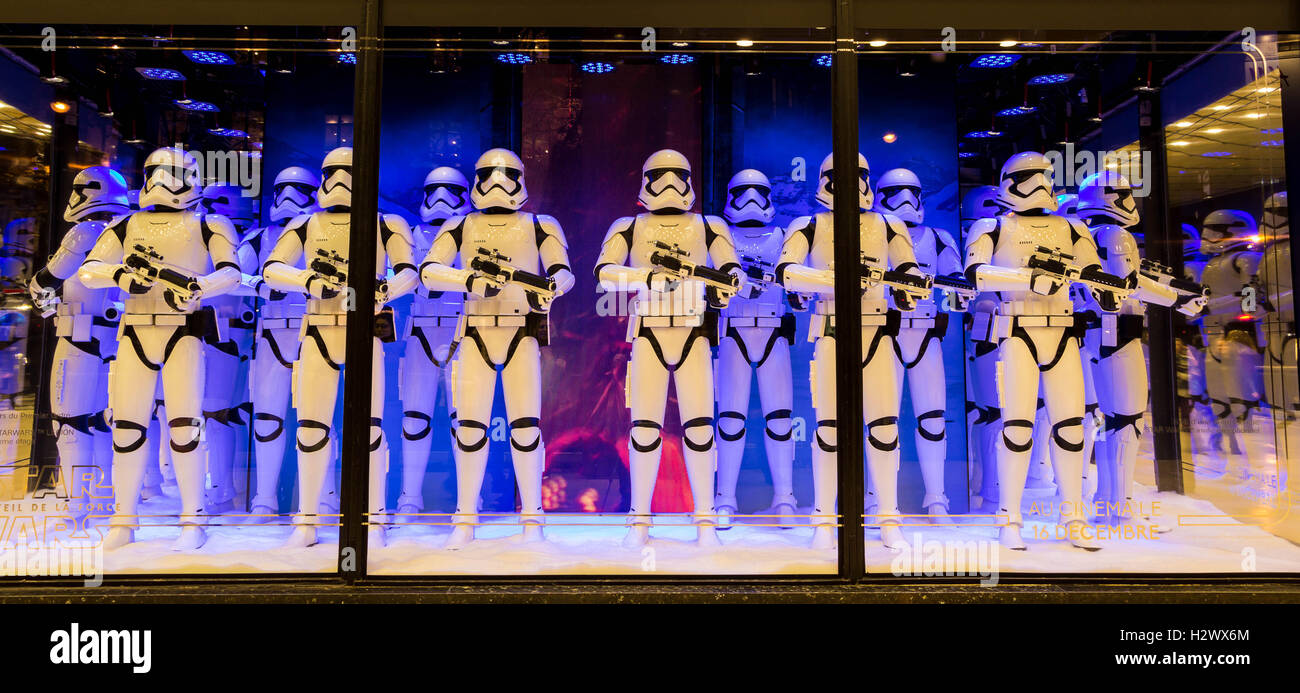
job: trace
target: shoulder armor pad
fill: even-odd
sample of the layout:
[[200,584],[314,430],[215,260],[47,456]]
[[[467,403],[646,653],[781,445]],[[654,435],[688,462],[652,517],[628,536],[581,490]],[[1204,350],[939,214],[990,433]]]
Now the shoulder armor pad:
[[623,236],[626,245],[630,250],[632,242],[632,234],[636,219],[636,217],[627,216],[616,219],[610,226],[607,232],[604,242],[608,242],[609,238],[619,235]]
[[1077,243],[1081,239],[1087,239],[1095,244],[1096,242],[1091,231],[1088,228],[1081,220],[1071,217],[1065,218],[1069,224],[1071,232],[1071,244]]
[[568,249],[568,245],[567,240],[561,226],[555,218],[549,215],[538,214],[534,216],[534,223],[537,235],[537,244],[540,248],[541,243],[548,237],[555,238],[563,248]]
[[435,237],[435,243],[438,236],[444,234],[448,234],[453,240],[457,249],[460,248],[463,230],[468,217],[467,215],[458,215],[449,218],[443,224]]
[[996,247],[1003,220],[999,217],[976,219],[967,232],[966,243],[968,247],[981,237],[987,235]]
[[117,236],[119,243],[124,243],[129,221],[135,213],[129,213],[113,218],[110,222],[107,230],[111,231]]
[[734,248],[735,244],[731,234],[729,225],[721,218],[713,215],[701,215],[705,227],[706,241],[706,247],[712,247],[713,239],[720,238],[730,246]]
[[299,215],[295,217],[287,224],[283,233],[294,233],[298,235],[301,242],[305,245],[307,226],[313,215],[309,213]]
[[940,253],[945,249],[949,248],[959,253],[960,252],[952,235],[947,231],[941,228],[931,227],[936,237],[936,255]]
[[241,245],[246,245],[253,249],[256,254],[260,254],[262,244],[266,236],[266,227],[257,227],[248,232],[241,241]]
[[238,246],[240,241],[237,231],[228,218],[222,215],[211,214],[213,215],[200,215],[198,219],[202,232],[203,241],[206,247],[213,236],[219,235],[223,237],[231,244],[232,248]]
[[413,244],[413,237],[409,225],[403,217],[393,214],[380,214],[379,223],[381,237],[381,241],[385,244],[392,235],[397,235],[403,238],[409,245]]
[[902,237],[908,246],[912,246],[913,242],[910,234],[904,222],[900,219],[892,215],[883,213],[878,213],[886,229],[886,236],[887,242],[892,243],[895,238]]
[[83,221],[76,224],[66,232],[60,243],[61,247],[71,252],[83,254],[89,251],[106,228],[106,224],[102,221]]

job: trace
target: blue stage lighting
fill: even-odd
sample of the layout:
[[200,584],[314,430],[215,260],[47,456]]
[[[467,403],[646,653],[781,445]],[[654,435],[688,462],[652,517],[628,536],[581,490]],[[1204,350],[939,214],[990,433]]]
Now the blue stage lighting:
[[185,80],[185,76],[178,71],[170,68],[150,67],[137,67],[136,70],[143,78],[154,80],[181,81]]
[[205,50],[186,50],[182,53],[194,63],[210,65],[231,65],[235,64],[235,60],[230,56],[222,52]]
[[981,68],[1004,68],[1012,65],[1019,60],[1021,56],[1017,54],[1007,53],[1001,53],[997,54],[986,54],[978,57],[970,63],[970,67]]

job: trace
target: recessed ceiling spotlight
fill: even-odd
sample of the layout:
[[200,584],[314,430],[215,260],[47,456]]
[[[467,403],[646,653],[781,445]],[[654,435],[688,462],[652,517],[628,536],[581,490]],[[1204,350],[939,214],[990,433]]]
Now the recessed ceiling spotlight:
[[1210,134],[1218,134],[1224,132],[1224,128],[1213,128],[1205,130],[1205,133]]
[[1192,126],[1192,123],[1188,121],[1180,121],[1172,124],[1173,127],[1183,128]]
[[1219,104],[1212,106],[1212,110],[1218,111],[1222,111],[1229,110],[1230,106]]
[[1012,40],[1008,39],[1009,40],[1003,40],[999,42],[999,46],[1004,48],[1008,48],[1016,46],[1018,42],[1016,40]]
[[683,48],[689,46],[689,42],[683,41],[675,41],[671,43],[671,46],[679,48]]
[[876,39],[868,42],[869,47],[878,48],[886,46],[889,43],[885,40]]
[[747,39],[736,40],[736,44],[738,47],[747,48],[752,47],[754,44],[753,40]]
[[1178,147],[1186,146],[1190,144],[1190,141],[1181,140],[1176,141],[1169,142],[1169,146]]

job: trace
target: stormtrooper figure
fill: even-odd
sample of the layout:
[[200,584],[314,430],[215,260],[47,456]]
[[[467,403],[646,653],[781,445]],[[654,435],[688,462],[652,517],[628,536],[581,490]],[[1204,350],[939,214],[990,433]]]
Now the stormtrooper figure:
[[497,371],[501,373],[503,395],[510,429],[511,454],[520,498],[524,541],[544,540],[541,484],[545,458],[541,429],[541,348],[549,342],[547,315],[553,299],[568,291],[575,281],[568,260],[567,241],[558,222],[550,216],[520,211],[528,200],[522,160],[510,150],[495,148],[484,152],[477,161],[470,196],[475,212],[450,217],[442,226],[420,268],[422,283],[429,292],[465,292],[464,314],[451,341],[461,343],[452,365],[451,394],[458,419],[454,430],[457,477],[457,506],[446,548],[458,549],[474,539],[480,493],[488,456],[488,426],[495,394]]
[[[925,491],[922,504],[935,524],[951,524],[948,515],[949,502],[944,490],[944,467],[947,450],[945,415],[946,403],[946,382],[943,356],[940,342],[947,332],[949,314],[939,310],[939,304],[931,297],[919,301],[912,312],[900,319],[899,332],[894,341],[900,388],[906,378],[916,419],[916,443]],[[925,225],[920,180],[909,169],[897,168],[886,172],[876,184],[880,211],[898,218],[908,229],[917,263],[922,272],[931,275],[962,275],[961,250],[947,231]]]
[[[1094,530],[1088,526],[1082,496],[1083,474],[1083,377],[1072,305],[1066,284],[1089,281],[1091,287],[1105,286],[1110,275],[1102,276],[1096,246],[1086,226],[1078,219],[1057,215],[1050,160],[1037,152],[1023,152],[1010,158],[1002,167],[998,200],[1010,212],[1000,217],[977,221],[970,230],[966,252],[966,274],[980,291],[996,291],[1000,299],[995,332],[1000,341],[997,385],[1003,416],[1002,444],[997,450],[1001,500],[998,513],[1008,519],[1000,531],[1000,542],[1012,550],[1023,550],[1021,506],[1035,427],[1033,419],[1041,386],[1051,425],[1051,458],[1061,498],[1059,536],[1065,535],[1074,546],[1090,550],[1100,549]],[[1096,290],[1103,308],[1114,307],[1126,292],[1125,285]],[[1049,254],[1049,265],[1041,268],[1030,267],[1041,250]]]
[[[970,339],[967,350],[967,410],[976,414],[969,426],[972,461],[976,464],[972,487],[978,490],[981,503],[975,508],[984,515],[996,513],[999,499],[995,446],[1001,431],[1001,412],[996,385],[997,341],[993,329],[999,300],[995,292],[981,292],[968,303],[965,320]],[[966,234],[976,221],[997,216],[1005,211],[997,202],[998,187],[987,185],[971,189],[963,199],[961,205],[962,223]]]
[[[745,283],[730,230],[720,218],[690,212],[695,200],[689,160],[676,150],[660,150],[644,162],[638,202],[647,212],[616,220],[606,234],[594,273],[604,291],[630,291],[636,294],[629,305],[628,340],[633,344],[625,388],[632,421],[629,439],[631,498],[625,547],[643,546],[649,539],[651,503],[662,450],[662,428],[670,373],[675,383],[682,428],[683,453],[692,497],[699,545],[717,546],[713,485],[715,460],[713,407],[714,391],[711,346],[717,341],[714,308],[721,308]],[[722,286],[702,280],[700,274],[727,276],[733,284]],[[684,262],[697,268],[684,276],[671,270]]]
[[[1211,431],[1217,431],[1217,421],[1207,393],[1205,378],[1206,356],[1202,323],[1203,315],[1187,320],[1178,336],[1184,344],[1188,367],[1188,397],[1191,403],[1189,418],[1190,436],[1194,455],[1203,455],[1211,450],[1211,440],[1222,442],[1222,436],[1218,434],[1211,435]],[[1183,250],[1183,279],[1200,284],[1207,258],[1201,252],[1201,241],[1199,228],[1185,222],[1182,226]]]
[[[827,211],[793,221],[779,260],[778,277],[787,290],[817,294],[808,339],[815,341],[814,361],[810,369],[810,384],[817,422],[812,449],[814,492],[814,548],[825,549],[835,546],[837,476],[836,352],[833,257],[833,155],[826,156],[820,167],[820,182],[815,198]],[[864,287],[860,302],[862,351],[863,408],[866,431],[866,461],[871,482],[865,505],[868,524],[880,525],[882,542],[887,548],[898,551],[908,547],[901,531],[897,494],[897,473],[900,460],[898,422],[900,390],[894,345],[901,313],[910,313],[920,297],[879,283]],[[859,180],[857,199],[861,253],[875,265],[923,278],[906,225],[894,216],[873,211],[867,160],[858,154]]]
[[[401,492],[397,505],[398,515],[413,522],[424,509],[422,489],[432,441],[432,416],[438,391],[438,375],[449,376],[448,367],[456,348],[454,341],[464,299],[462,290],[430,291],[422,286],[417,288],[411,306],[399,376],[400,393],[403,405],[403,468]],[[470,213],[469,183],[458,170],[446,166],[433,169],[425,178],[423,199],[419,211],[421,222],[413,230],[415,256],[422,258],[428,254],[441,227],[449,218]],[[456,417],[448,388],[446,393],[450,422],[454,428]]]
[[[294,367],[292,395],[298,418],[299,505],[294,520],[295,528],[285,547],[305,547],[317,543],[317,516],[332,460],[331,440],[340,374],[344,367],[347,318],[351,308],[345,278],[352,269],[347,262],[350,247],[352,190],[352,147],[339,147],[328,153],[321,164],[321,183],[316,197],[320,211],[295,217],[282,232],[263,268],[263,278],[272,290],[306,293],[307,301],[299,336],[302,346]],[[380,418],[385,394],[384,361],[378,318],[372,351],[369,480],[369,542],[382,548],[386,541],[383,526],[387,453]],[[410,231],[404,220],[395,215],[381,214],[377,224],[375,275],[382,280],[390,267],[393,275],[377,285],[375,304],[377,313],[389,301],[412,291],[419,281],[413,261]]]
[[1275,429],[1279,431],[1276,454],[1278,478],[1273,480],[1272,486],[1280,490],[1297,477],[1292,469],[1289,474],[1287,466],[1295,463],[1292,452],[1300,435],[1297,416],[1300,411],[1300,396],[1296,395],[1297,369],[1297,342],[1292,284],[1289,233],[1289,212],[1286,190],[1274,194],[1265,200],[1261,231],[1265,244],[1257,274],[1268,304],[1262,323],[1265,346],[1265,387]]
[[52,313],[57,341],[52,360],[48,394],[59,456],[60,476],[74,515],[78,517],[89,511],[86,483],[107,484],[111,458],[111,431],[106,417],[108,365],[116,355],[116,333],[122,307],[113,301],[117,292],[91,289],[82,283],[76,273],[110,220],[129,212],[126,181],[118,172],[101,165],[81,170],[73,180],[72,193],[64,212],[64,220],[73,223],[46,264],[30,281],[29,290],[38,311]]
[[1086,348],[1097,358],[1096,379],[1102,385],[1101,400],[1105,424],[1104,452],[1097,457],[1098,485],[1093,504],[1100,516],[1117,523],[1132,519],[1135,508],[1132,500],[1134,471],[1140,445],[1142,416],[1147,404],[1149,385],[1146,360],[1141,341],[1146,303],[1175,307],[1186,315],[1196,315],[1205,304],[1202,297],[1180,297],[1176,291],[1143,274],[1137,242],[1128,229],[1139,222],[1136,204],[1128,180],[1116,172],[1108,171],[1087,177],[1079,187],[1079,215],[1089,226],[1094,235],[1105,272],[1130,279],[1137,289],[1113,310],[1103,311],[1096,317],[1097,327],[1088,335]]
[[718,436],[717,449],[718,466],[717,489],[714,503],[719,529],[726,529],[737,510],[736,488],[744,451],[746,415],[749,407],[751,372],[757,375],[759,394],[765,418],[765,449],[773,483],[773,499],[770,512],[782,527],[798,506],[793,491],[794,445],[790,428],[793,402],[790,349],[794,336],[794,314],[787,311],[785,291],[774,279],[773,271],[785,237],[781,228],[772,225],[776,210],[770,199],[771,183],[762,172],[747,168],[735,174],[729,182],[723,215],[730,227],[734,247],[749,280],[744,291],[730,301],[723,318],[717,365]]
[[[203,410],[207,453],[209,485],[207,492],[207,510],[210,515],[233,510],[236,491],[233,470],[237,450],[246,449],[247,417],[252,405],[246,402],[248,365],[254,340],[256,323],[254,308],[241,286],[224,295],[207,299],[203,305],[211,307],[219,324],[220,340],[215,333],[205,345],[205,378]],[[207,215],[222,215],[231,222],[241,240],[237,253],[242,277],[257,272],[257,258],[249,247],[242,242],[242,237],[256,223],[255,198],[243,196],[241,187],[211,184],[203,189],[202,208]]]
[[1249,478],[1251,463],[1266,460],[1262,443],[1255,431],[1257,424],[1254,419],[1263,402],[1263,384],[1260,378],[1262,364],[1254,320],[1263,310],[1264,294],[1253,285],[1263,255],[1253,248],[1258,241],[1258,228],[1254,219],[1244,211],[1225,209],[1209,213],[1201,224],[1202,252],[1209,256],[1202,273],[1202,282],[1211,292],[1202,322],[1203,340],[1206,346],[1206,389],[1220,433],[1231,452],[1244,451],[1245,459],[1234,473]]
[[[286,443],[285,421],[292,385],[292,369],[300,350],[299,336],[306,307],[304,295],[298,291],[282,291],[271,288],[260,275],[260,268],[254,276],[246,275],[245,283],[261,301],[255,348],[249,383],[253,406],[252,425],[256,466],[255,490],[250,506],[250,522],[266,522],[279,512],[277,489]],[[316,189],[321,185],[318,176],[305,168],[292,166],[278,173],[273,184],[269,225],[252,230],[244,239],[244,247],[256,260],[256,267],[261,268],[270,258],[271,252],[293,219],[310,214],[315,210]]]
[[137,503],[145,473],[147,432],[154,406],[155,387],[161,375],[169,432],[172,464],[181,498],[181,533],[172,548],[179,550],[194,550],[205,542],[204,457],[200,445],[203,436],[204,340],[221,328],[210,309],[200,307],[201,301],[231,291],[239,281],[236,230],[224,216],[203,214],[197,208],[202,198],[199,166],[193,155],[176,148],[162,148],[150,154],[144,162],[145,182],[139,201],[141,211],[117,218],[96,242],[77,276],[91,289],[120,289],[127,294],[118,334],[119,350],[109,375],[109,402],[113,418],[113,484],[116,506],[104,547],[116,548],[132,541],[137,519]]

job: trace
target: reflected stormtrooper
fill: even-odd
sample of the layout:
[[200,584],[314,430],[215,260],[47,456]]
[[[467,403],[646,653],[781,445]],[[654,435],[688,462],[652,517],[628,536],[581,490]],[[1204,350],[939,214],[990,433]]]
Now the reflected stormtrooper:
[[1263,402],[1262,363],[1254,320],[1263,310],[1263,292],[1257,290],[1254,282],[1263,255],[1252,245],[1258,242],[1258,227],[1251,215],[1239,210],[1223,209],[1209,213],[1201,224],[1202,252],[1209,257],[1202,271],[1202,283],[1211,291],[1202,325],[1206,350],[1206,388],[1220,433],[1232,452],[1243,451],[1245,458],[1232,473],[1249,478],[1251,462],[1266,460],[1263,442],[1255,432],[1258,424],[1254,420]]
[[[900,389],[906,379],[916,420],[916,443],[925,492],[922,504],[935,524],[952,524],[948,517],[949,501],[944,491],[944,468],[947,450],[945,414],[947,394],[944,362],[940,342],[947,333],[949,314],[941,311],[933,296],[917,301],[913,311],[900,319],[899,332],[894,341]],[[901,220],[908,229],[917,263],[923,273],[931,275],[963,275],[961,249],[946,230],[924,225],[924,209],[920,179],[909,169],[897,168],[886,172],[877,183],[878,209]]]
[[[220,340],[215,333],[205,345],[205,378],[203,412],[209,485],[207,492],[207,511],[211,514],[220,514],[234,509],[235,488],[233,470],[236,452],[246,449],[248,416],[252,413],[247,391],[248,362],[251,357],[256,325],[254,307],[241,286],[226,294],[205,300],[203,305],[211,307],[219,324]],[[241,187],[225,185],[211,185],[204,187],[202,205],[205,214],[225,216],[232,223],[240,239],[237,254],[241,277],[257,272],[257,257],[243,241],[243,235],[256,223],[255,198],[243,196]]]
[[107,484],[111,460],[111,430],[106,416],[109,364],[115,356],[121,304],[114,301],[117,291],[91,289],[81,282],[76,273],[110,221],[129,212],[126,180],[116,171],[106,166],[94,166],[81,170],[73,180],[72,189],[63,217],[74,225],[63,235],[58,248],[32,279],[28,287],[37,311],[47,315],[52,313],[57,341],[52,360],[48,393],[59,458],[60,476],[73,513],[79,518],[89,511],[87,485]]
[[[979,473],[971,475],[982,504],[972,508],[985,515],[996,513],[999,497],[995,445],[1001,432],[1001,411],[996,384],[997,340],[993,330],[999,298],[992,292],[980,292],[967,304],[966,323],[970,339],[967,350],[967,383],[968,411],[974,410],[977,414],[969,427],[973,460]],[[998,187],[987,185],[972,189],[962,200],[961,213],[965,234],[978,219],[994,218],[1005,211],[997,202]]]
[[1286,191],[1280,191],[1265,199],[1261,233],[1266,244],[1258,270],[1259,284],[1263,287],[1268,309],[1262,323],[1265,351],[1265,386],[1275,429],[1284,433],[1277,436],[1278,446],[1276,453],[1278,478],[1271,485],[1280,489],[1296,479],[1295,470],[1286,469],[1295,458],[1292,449],[1300,438],[1297,416],[1300,411],[1300,396],[1296,395],[1297,369],[1297,342],[1291,269],[1291,251],[1289,239],[1289,211]]
[[[777,276],[787,290],[818,294],[808,336],[815,343],[810,375],[812,399],[817,418],[813,447],[814,510],[810,522],[815,526],[812,546],[821,550],[835,546],[837,475],[836,359],[833,248],[833,154],[823,159],[816,199],[827,211],[792,221],[780,258]],[[910,313],[930,289],[916,295],[882,283],[864,284],[861,298],[864,402],[863,408],[866,431],[866,460],[871,483],[865,505],[868,524],[880,524],[882,543],[895,552],[908,547],[901,531],[897,494],[897,474],[900,460],[898,422],[900,390],[894,345],[900,312]],[[864,268],[870,265],[924,278],[915,257],[912,239],[904,223],[895,217],[873,211],[867,160],[858,154],[859,180],[857,195],[860,240]]]
[[744,451],[746,415],[749,409],[751,374],[756,372],[760,399],[766,423],[764,430],[766,455],[773,483],[773,499],[769,510],[777,524],[783,526],[798,507],[793,491],[794,444],[790,428],[793,402],[790,348],[794,338],[794,314],[788,312],[785,291],[775,280],[774,271],[784,239],[784,231],[771,223],[777,212],[770,199],[771,183],[761,171],[745,168],[729,180],[723,216],[729,226],[735,249],[748,279],[745,289],[730,301],[725,311],[717,362],[718,440],[717,444],[718,472],[714,506],[720,529],[727,529],[737,509],[736,488]]
[[662,450],[662,429],[670,373],[675,383],[682,428],[683,454],[693,502],[698,544],[705,546],[718,545],[714,509],[714,389],[711,347],[717,340],[715,316],[711,308],[722,308],[745,283],[730,230],[720,218],[690,212],[696,200],[689,161],[679,151],[661,150],[650,155],[643,164],[638,203],[648,211],[616,220],[607,231],[594,273],[603,291],[631,291],[637,293],[629,305],[628,340],[633,344],[625,388],[632,421],[629,439],[631,498],[625,547],[639,547],[649,541],[651,503]]
[[484,152],[477,161],[470,199],[476,211],[451,217],[442,226],[422,264],[419,276],[428,292],[465,292],[464,312],[452,341],[462,344],[452,364],[451,393],[457,415],[455,461],[457,472],[457,507],[446,548],[459,549],[474,539],[480,493],[488,456],[488,428],[496,386],[496,373],[499,369],[510,431],[511,454],[520,498],[524,541],[544,540],[541,484],[545,458],[541,427],[541,348],[549,342],[548,314],[552,301],[573,287],[574,278],[569,265],[567,241],[558,222],[550,216],[520,211],[528,199],[522,160],[510,150],[495,148]]
[[[263,278],[272,290],[300,292],[308,296],[299,338],[302,343],[293,378],[293,402],[298,415],[299,506],[294,518],[295,528],[285,547],[306,547],[317,542],[317,516],[331,461],[331,438],[340,374],[344,367],[347,318],[350,308],[346,283],[351,232],[352,176],[352,148],[340,146],[327,154],[322,163],[317,202],[320,211],[295,217],[282,232],[263,268]],[[389,301],[412,291],[419,281],[413,261],[410,231],[404,220],[394,215],[379,215],[374,272],[377,278],[376,313]],[[381,321],[377,319],[372,353],[369,476],[369,542],[382,547],[386,541],[383,525],[387,450],[381,426],[385,387]],[[393,275],[384,280],[389,267]]]
[[120,289],[126,293],[124,313],[118,331],[119,350],[109,374],[109,402],[113,419],[113,483],[116,507],[104,545],[110,549],[132,542],[137,520],[137,504],[145,472],[147,431],[154,408],[155,387],[161,375],[170,441],[171,461],[181,499],[180,535],[172,547],[178,550],[195,550],[205,542],[204,456],[200,446],[203,436],[204,340],[220,328],[209,308],[200,308],[201,301],[231,291],[241,279],[235,250],[238,242],[233,224],[223,216],[204,214],[197,208],[202,198],[199,165],[193,156],[177,148],[162,148],[151,153],[144,162],[145,182],[138,201],[142,210],[116,219],[94,244],[77,276],[91,289]]
[[[397,503],[398,515],[413,522],[424,509],[422,489],[432,441],[432,416],[438,391],[438,375],[450,376],[448,366],[456,350],[455,336],[464,300],[462,290],[432,291],[422,286],[416,289],[407,324],[404,350],[399,371],[399,385],[403,408],[402,446],[403,466],[401,493]],[[415,257],[422,258],[428,254],[441,227],[449,218],[470,213],[469,183],[458,170],[446,166],[433,169],[425,178],[423,187],[424,195],[419,211],[421,222],[413,230]],[[454,429],[456,417],[448,386],[446,394],[449,418]]]
[[1078,219],[1056,215],[1056,200],[1052,193],[1052,167],[1045,155],[1026,151],[1011,157],[1002,167],[998,200],[1010,212],[1000,217],[977,221],[970,229],[966,252],[966,274],[980,291],[996,291],[1000,299],[995,332],[999,340],[998,388],[1003,416],[1002,445],[997,449],[1000,492],[999,514],[1007,516],[1007,524],[1000,529],[1000,542],[1012,550],[1023,550],[1021,505],[1034,435],[1034,410],[1041,386],[1052,428],[1051,458],[1060,494],[1060,530],[1075,547],[1098,551],[1095,531],[1088,526],[1082,496],[1083,474],[1083,376],[1068,283],[1086,282],[1104,308],[1113,309],[1128,292],[1126,283],[1102,272],[1095,244],[1086,226]]
[[306,307],[304,295],[298,291],[282,291],[271,288],[261,276],[260,269],[270,258],[273,249],[293,219],[314,212],[316,191],[320,184],[318,176],[305,168],[294,166],[278,172],[273,185],[269,225],[255,229],[245,237],[244,245],[256,260],[257,275],[245,274],[244,282],[261,301],[254,358],[249,379],[250,393],[253,405],[252,424],[256,470],[255,488],[251,504],[250,522],[266,522],[279,512],[277,489],[286,443],[285,421],[292,387],[292,369],[300,350],[299,336]]
[[1079,214],[1091,228],[1106,272],[1129,279],[1137,289],[1113,310],[1104,311],[1098,316],[1096,334],[1088,336],[1098,362],[1096,372],[1105,424],[1104,453],[1097,456],[1098,487],[1092,503],[1101,516],[1117,523],[1132,519],[1135,507],[1132,501],[1133,481],[1142,432],[1141,423],[1147,404],[1149,385],[1146,359],[1141,340],[1144,329],[1145,303],[1172,306],[1189,316],[1197,314],[1204,306],[1204,298],[1198,294],[1186,297],[1144,272],[1137,242],[1128,229],[1139,223],[1137,208],[1128,180],[1113,170],[1086,177],[1079,187]]

